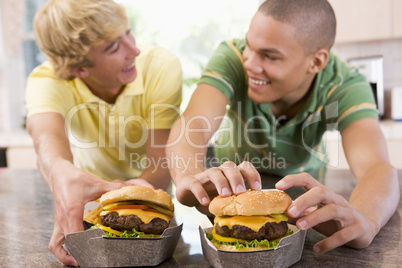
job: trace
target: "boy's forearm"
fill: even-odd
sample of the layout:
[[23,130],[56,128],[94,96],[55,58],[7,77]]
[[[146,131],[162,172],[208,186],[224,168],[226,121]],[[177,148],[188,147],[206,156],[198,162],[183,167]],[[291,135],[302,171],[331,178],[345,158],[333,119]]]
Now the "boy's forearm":
[[73,165],[73,157],[68,139],[64,131],[64,120],[60,115],[48,113],[50,114],[39,114],[29,117],[27,121],[27,129],[33,140],[34,147],[37,155],[37,162],[38,168],[48,185],[52,190],[52,174],[53,174],[62,170],[64,165],[68,166]]
[[36,140],[34,142],[37,155],[37,159],[38,168],[48,185],[52,188],[52,180],[55,176],[52,176],[55,172],[59,172],[65,165],[73,165],[73,157],[69,145],[65,143],[62,139],[49,135],[44,134]]
[[357,183],[355,188],[351,195],[349,201],[356,209],[367,217],[374,225],[374,235],[385,225],[395,212],[397,206],[400,198],[400,193],[397,172],[395,168],[388,164],[385,163],[371,168],[367,171],[363,178],[357,178]]
[[169,161],[169,167],[171,176],[174,182],[188,175],[193,175],[204,171],[205,159],[207,149],[208,145],[208,141],[202,132],[194,132],[188,135],[184,135],[180,138],[180,128],[184,126],[180,126],[180,120],[175,122],[175,123],[171,131],[171,134],[168,141],[168,145],[166,149],[166,155]]

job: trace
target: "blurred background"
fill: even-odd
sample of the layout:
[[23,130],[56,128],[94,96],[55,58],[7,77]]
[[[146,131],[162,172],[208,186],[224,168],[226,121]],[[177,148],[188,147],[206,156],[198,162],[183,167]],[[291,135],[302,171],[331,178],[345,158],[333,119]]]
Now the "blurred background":
[[[330,0],[336,14],[338,22],[336,42],[333,51],[340,57],[359,68],[365,74],[372,85],[381,115],[381,125],[386,136],[392,164],[402,168],[402,144],[402,106],[402,18],[402,0],[386,0],[382,1],[372,0]],[[175,0],[115,0],[125,6],[130,20],[130,26],[138,43],[162,46],[170,50],[180,58],[184,74],[182,111],[185,108],[201,73],[213,51],[221,41],[234,38],[241,38],[245,36],[251,18],[262,0],[211,0],[197,1]],[[25,120],[24,95],[26,79],[32,69],[46,59],[36,46],[32,29],[32,18],[37,11],[47,0],[0,0],[0,165],[15,168],[36,168],[36,159],[31,140],[25,129]],[[330,159],[330,168],[344,168],[349,167],[343,155],[339,134],[334,131],[325,136]]]

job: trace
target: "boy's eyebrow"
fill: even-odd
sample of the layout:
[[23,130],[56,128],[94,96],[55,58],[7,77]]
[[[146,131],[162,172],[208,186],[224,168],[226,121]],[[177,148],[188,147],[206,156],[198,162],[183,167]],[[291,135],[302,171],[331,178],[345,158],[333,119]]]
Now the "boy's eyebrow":
[[[264,53],[268,53],[283,54],[280,51],[274,48],[263,48],[259,49],[259,51]],[[249,43],[246,35],[246,41],[248,45]]]
[[265,49],[260,49],[261,52],[270,53],[282,54],[279,50],[272,48],[267,48]]

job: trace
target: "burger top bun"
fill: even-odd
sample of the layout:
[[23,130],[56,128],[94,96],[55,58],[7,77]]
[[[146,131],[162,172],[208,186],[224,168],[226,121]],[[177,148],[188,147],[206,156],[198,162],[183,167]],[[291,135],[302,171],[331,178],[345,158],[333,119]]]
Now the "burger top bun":
[[126,201],[135,200],[151,202],[160,206],[173,212],[174,210],[174,205],[169,194],[162,190],[158,189],[159,190],[154,190],[148,187],[143,186],[139,186],[126,186],[116,190],[109,191],[102,195],[100,199],[100,203],[104,206],[108,204],[117,202],[122,201]]
[[241,194],[229,196],[230,197],[217,197],[212,200],[209,206],[209,211],[215,215],[222,215],[233,216],[237,215],[244,216],[252,216],[284,213],[292,202],[291,198],[285,193],[281,191],[271,190],[273,191],[259,191],[249,190]]

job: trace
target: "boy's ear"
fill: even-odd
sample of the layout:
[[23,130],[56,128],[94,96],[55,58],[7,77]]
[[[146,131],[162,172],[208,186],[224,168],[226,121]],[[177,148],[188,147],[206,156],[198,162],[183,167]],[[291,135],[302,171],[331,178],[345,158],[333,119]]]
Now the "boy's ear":
[[309,72],[312,73],[317,73],[324,69],[327,63],[329,57],[329,53],[328,50],[324,49],[321,49],[311,54],[312,57],[311,64],[309,68]]
[[89,72],[87,68],[83,67],[75,67],[71,69],[71,73],[74,77],[79,78],[84,78],[88,76],[89,74]]

